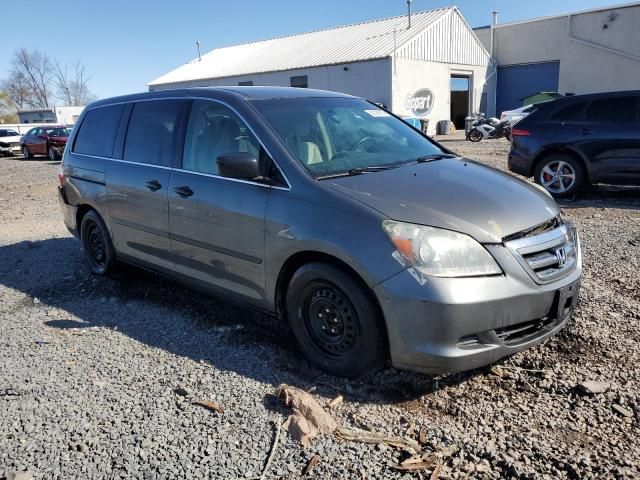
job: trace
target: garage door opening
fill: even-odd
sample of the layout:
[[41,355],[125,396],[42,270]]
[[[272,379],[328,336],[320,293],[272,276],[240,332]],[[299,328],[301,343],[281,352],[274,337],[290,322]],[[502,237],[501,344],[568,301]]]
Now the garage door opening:
[[457,129],[464,129],[465,123],[465,117],[469,116],[470,86],[470,77],[465,75],[451,75],[451,96],[450,101],[451,113],[450,117],[456,128]]

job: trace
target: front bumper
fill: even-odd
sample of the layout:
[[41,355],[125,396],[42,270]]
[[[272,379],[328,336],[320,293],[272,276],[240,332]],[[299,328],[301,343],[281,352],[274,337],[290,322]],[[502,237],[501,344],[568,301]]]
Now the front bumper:
[[378,285],[374,290],[381,305],[386,322],[392,363],[395,367],[433,374],[450,373],[481,367],[546,340],[563,328],[576,306],[582,269],[580,260],[572,271],[560,280],[542,285],[536,283],[507,248],[500,245],[486,246],[506,273],[499,276],[467,278],[449,278],[427,277],[423,285],[406,270]]
[[12,143],[10,144],[1,144],[0,147],[0,154],[7,155],[12,155],[21,152],[21,148],[19,143]]

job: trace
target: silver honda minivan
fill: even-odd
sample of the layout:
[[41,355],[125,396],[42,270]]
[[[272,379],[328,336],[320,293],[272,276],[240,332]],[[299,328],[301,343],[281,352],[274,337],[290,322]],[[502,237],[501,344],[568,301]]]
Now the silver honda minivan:
[[547,339],[565,325],[577,304],[581,270],[580,246],[575,229],[563,219],[555,202],[542,188],[456,155],[385,110],[362,99],[336,93],[306,89],[266,87],[225,87],[169,90],[102,100],[87,106],[70,138],[60,168],[59,199],[67,228],[80,239],[93,273],[106,275],[121,261],[145,267],[199,288],[277,315],[289,324],[303,355],[319,368],[336,375],[354,377],[389,362],[396,367],[430,373],[454,372],[482,366]]

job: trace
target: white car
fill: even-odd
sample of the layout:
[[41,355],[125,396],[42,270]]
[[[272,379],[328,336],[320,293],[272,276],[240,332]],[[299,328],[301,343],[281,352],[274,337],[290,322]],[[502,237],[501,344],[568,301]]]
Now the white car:
[[14,130],[8,129],[0,129],[0,155],[12,155],[21,153],[21,147],[20,142],[23,136]]
[[525,117],[530,113],[534,111],[535,107],[534,105],[528,105],[517,109],[506,111],[501,112],[500,122],[508,122],[510,125],[520,120]]

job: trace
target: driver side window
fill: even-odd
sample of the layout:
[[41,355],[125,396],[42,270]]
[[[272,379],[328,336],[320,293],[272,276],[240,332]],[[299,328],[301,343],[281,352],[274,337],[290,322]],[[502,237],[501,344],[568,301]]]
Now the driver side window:
[[221,155],[232,153],[250,153],[257,158],[260,153],[260,144],[246,125],[233,111],[223,105],[213,102],[202,100],[194,100],[191,110],[185,138],[183,161],[183,169],[191,171],[217,175],[217,158]]

